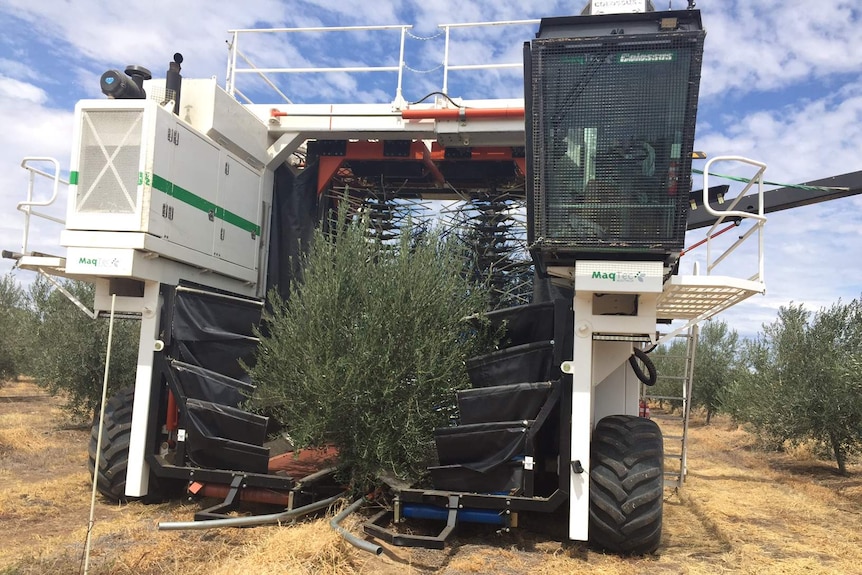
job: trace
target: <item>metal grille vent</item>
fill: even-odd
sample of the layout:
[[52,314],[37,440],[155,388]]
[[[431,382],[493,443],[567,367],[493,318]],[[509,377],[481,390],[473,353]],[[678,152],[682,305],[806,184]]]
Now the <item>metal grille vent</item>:
[[612,253],[639,254],[658,259],[683,248],[703,41],[702,31],[643,36],[534,40],[531,47],[532,89],[532,203],[533,215],[531,243],[538,249],[584,258],[605,257]]
[[137,212],[137,189],[141,147],[143,111],[83,110],[82,115],[82,133],[79,159],[76,210],[80,213],[109,213],[124,214]]

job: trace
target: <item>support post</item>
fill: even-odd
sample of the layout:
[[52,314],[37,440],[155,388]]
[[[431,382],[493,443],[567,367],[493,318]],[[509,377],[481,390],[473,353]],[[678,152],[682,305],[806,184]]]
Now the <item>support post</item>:
[[593,327],[589,319],[592,314],[591,293],[576,293],[573,301],[575,315],[571,408],[571,447],[569,509],[569,538],[573,540],[586,541],[588,537],[589,497],[590,441],[592,426],[592,342]]
[[135,384],[126,485],[126,495],[130,497],[144,497],[148,492],[149,466],[146,462],[145,456],[148,424],[151,405],[151,393],[154,353],[154,343],[158,337],[160,314],[160,282],[146,281],[141,311],[140,339],[138,349],[138,359]]

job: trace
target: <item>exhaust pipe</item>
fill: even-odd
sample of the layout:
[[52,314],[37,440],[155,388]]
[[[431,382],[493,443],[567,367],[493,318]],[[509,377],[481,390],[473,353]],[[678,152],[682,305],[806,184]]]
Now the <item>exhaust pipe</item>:
[[174,114],[179,116],[182,78],[180,73],[183,60],[183,56],[179,53],[175,53],[166,75],[166,100],[174,99]]

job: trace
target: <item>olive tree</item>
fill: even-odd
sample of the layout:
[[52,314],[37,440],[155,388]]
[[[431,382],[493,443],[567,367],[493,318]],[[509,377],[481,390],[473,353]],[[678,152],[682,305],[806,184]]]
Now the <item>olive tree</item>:
[[777,444],[787,441],[794,443],[810,440],[819,442],[830,450],[841,473],[846,473],[847,456],[862,445],[862,302],[855,300],[846,304],[839,302],[812,315],[799,304],[780,308],[775,322],[764,326],[764,333],[746,347],[746,374],[727,392],[728,403],[735,418],[752,423],[759,434]]
[[[100,400],[106,359],[109,322],[103,318],[92,319],[45,279],[39,279],[30,286],[27,296],[31,310],[29,345],[31,349],[29,355],[30,371],[37,384],[53,394],[61,394],[65,399],[65,406],[70,415],[84,419],[92,415]],[[139,332],[139,322],[128,319],[115,319],[110,372],[109,389],[115,390],[134,384]],[[63,281],[64,288],[86,305],[92,308],[94,293],[94,284],[78,281]]]
[[304,257],[302,280],[292,285],[287,301],[271,292],[263,324],[259,349],[250,373],[259,388],[252,405],[278,417],[298,447],[334,445],[355,490],[372,482],[382,470],[413,478],[422,473],[434,429],[447,423],[447,407],[453,403],[453,391],[468,385],[464,360],[485,350],[482,334],[462,319],[485,308],[488,291],[468,279],[460,249],[434,232],[412,235],[409,226],[400,231],[397,245],[387,247],[369,238],[362,220],[348,221],[343,212],[333,234],[316,233],[308,254]]
[[706,425],[710,423],[712,416],[722,410],[723,396],[725,388],[740,376],[739,356],[740,344],[738,333],[730,328],[725,321],[709,321],[702,325],[698,340],[692,388],[692,405],[703,408],[706,412]]
[[6,274],[0,281],[0,380],[14,378],[27,371],[26,356],[28,346],[26,342],[28,313],[24,291],[19,285],[11,274]]

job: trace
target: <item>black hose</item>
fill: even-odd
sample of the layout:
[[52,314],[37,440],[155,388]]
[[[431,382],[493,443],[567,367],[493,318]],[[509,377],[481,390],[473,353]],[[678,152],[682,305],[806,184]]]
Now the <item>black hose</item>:
[[[657,380],[657,372],[654,363],[641,348],[634,348],[634,354],[629,358],[629,362],[635,374],[642,383],[648,386],[654,386]],[[641,360],[648,371],[648,375],[643,372],[637,360]]]

